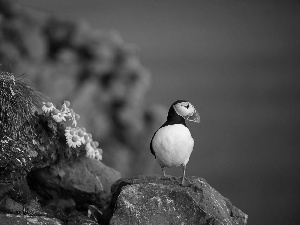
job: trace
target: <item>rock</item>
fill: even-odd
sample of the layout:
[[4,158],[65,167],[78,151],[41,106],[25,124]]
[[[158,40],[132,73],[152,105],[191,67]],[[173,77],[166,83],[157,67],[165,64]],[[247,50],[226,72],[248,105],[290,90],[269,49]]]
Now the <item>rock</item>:
[[32,199],[29,203],[25,204],[22,204],[16,201],[9,196],[7,195],[6,195],[0,199],[0,212],[3,212],[17,214],[24,214],[30,216],[47,216],[47,213],[42,210],[41,206],[38,202],[37,200]]
[[[94,204],[101,208],[106,206],[110,197],[110,188],[113,183],[120,178],[119,172],[105,165],[101,162],[95,159],[91,159],[84,156],[61,165],[55,165],[37,170],[31,171],[28,176],[28,182],[31,188],[37,192],[44,200],[54,199],[56,207],[59,209],[65,208],[65,201],[58,201],[58,199],[73,199],[76,204],[76,208],[87,210],[89,204]],[[63,206],[59,204],[63,202]]]
[[14,185],[13,183],[0,183],[0,200],[4,194],[13,189]]
[[63,223],[57,219],[53,218],[50,218],[42,216],[41,217],[31,216],[18,215],[10,214],[1,214],[0,212],[0,224],[11,225],[63,225]]
[[192,177],[188,177],[191,182],[190,186],[184,187],[179,185],[174,177],[166,179],[156,176],[138,176],[136,177],[119,179],[112,187],[112,200],[109,206],[104,213],[104,224],[116,225],[135,224],[186,224],[190,225],[194,224],[235,225],[243,225],[247,223],[248,216],[231,204],[229,200],[224,197],[213,188],[202,178]]
[[3,212],[19,214],[23,214],[23,208],[22,204],[19,203],[10,198],[11,197],[6,196],[2,198],[0,202],[0,211]]
[[7,195],[15,201],[20,203],[23,204],[28,204],[31,200],[32,198],[30,189],[25,178],[23,178],[15,182],[14,183],[13,188],[8,191],[7,194]]
[[74,200],[69,198],[70,199],[54,199],[47,201],[43,208],[47,210],[54,211],[66,212],[70,212],[74,210],[76,205],[75,201]]
[[95,220],[91,219],[86,216],[79,216],[75,217],[71,219],[67,222],[67,225],[98,225],[98,224]]

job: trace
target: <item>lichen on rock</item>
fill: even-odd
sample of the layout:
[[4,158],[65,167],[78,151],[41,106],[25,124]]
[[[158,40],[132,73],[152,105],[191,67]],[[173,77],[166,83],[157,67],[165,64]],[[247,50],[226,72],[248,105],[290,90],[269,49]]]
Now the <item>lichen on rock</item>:
[[103,223],[112,225],[139,224],[186,224],[190,225],[194,224],[237,225],[243,225],[247,223],[247,215],[233,205],[228,199],[224,197],[208,184],[203,178],[189,177],[192,182],[191,186],[185,187],[178,184],[175,177],[167,179],[156,176],[139,176],[130,178],[123,178],[116,182],[112,188],[113,196],[110,205],[104,213],[103,219]]

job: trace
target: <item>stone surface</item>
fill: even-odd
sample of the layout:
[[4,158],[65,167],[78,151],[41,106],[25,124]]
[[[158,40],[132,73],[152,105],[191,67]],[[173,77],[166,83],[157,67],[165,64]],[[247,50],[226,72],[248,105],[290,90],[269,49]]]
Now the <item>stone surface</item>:
[[91,219],[86,216],[79,216],[75,217],[71,219],[67,222],[67,225],[98,225],[98,224],[95,220]]
[[102,223],[112,225],[141,224],[145,225],[150,224],[182,224],[190,225],[194,224],[227,225],[243,225],[247,223],[247,215],[231,204],[231,202],[210,186],[204,179],[195,177],[189,177],[191,184],[186,187],[179,185],[175,178],[166,179],[156,176],[141,176],[137,177],[120,179],[112,187],[113,196],[110,205],[104,213],[105,217]]
[[13,183],[0,183],[0,200],[1,198],[1,197],[9,191],[13,189],[14,185]]
[[47,200],[54,199],[51,203],[47,203],[53,208],[56,208],[62,210],[70,206],[69,202],[73,200],[66,201],[58,200],[61,199],[73,199],[76,204],[76,208],[81,209],[87,209],[89,204],[94,204],[101,208],[107,205],[110,197],[110,188],[113,183],[120,178],[119,172],[105,165],[100,161],[83,156],[74,160],[61,165],[55,165],[30,172],[28,176],[28,181],[30,185],[43,199]]
[[15,201],[9,197],[7,196],[6,196],[2,198],[0,202],[0,211],[3,212],[18,214],[22,214],[23,212],[23,205]]
[[10,214],[1,214],[0,212],[0,224],[7,225],[63,225],[63,223],[57,219],[53,218],[44,217],[44,216],[39,217],[31,216],[18,215]]
[[15,214],[19,214],[31,216],[47,216],[47,214],[42,208],[38,201],[33,199],[28,203],[24,204],[19,203],[21,202],[16,201],[9,196],[7,195],[6,195],[2,197],[0,201],[0,212],[10,213]]

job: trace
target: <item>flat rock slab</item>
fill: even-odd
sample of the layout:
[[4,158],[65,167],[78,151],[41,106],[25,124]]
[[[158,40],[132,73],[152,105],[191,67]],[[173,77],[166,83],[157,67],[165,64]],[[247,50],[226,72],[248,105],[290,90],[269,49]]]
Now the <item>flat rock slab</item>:
[[206,182],[203,178],[193,177],[189,177],[191,185],[183,187],[176,182],[176,178],[172,177],[167,180],[158,176],[139,176],[137,177],[120,179],[112,187],[113,196],[109,207],[105,212],[106,220],[104,223],[112,225],[141,224],[145,225],[156,224],[171,224],[190,225],[194,224],[201,225],[207,224],[214,225],[243,225],[247,223],[248,216],[240,210],[232,205],[230,201],[219,193]]
[[[87,208],[89,204],[107,205],[108,200],[110,197],[110,188],[113,183],[121,177],[119,172],[107,166],[100,161],[85,157],[81,157],[62,165],[54,165],[30,172],[28,176],[30,185],[39,195],[45,198],[51,196],[52,199],[74,199],[77,207]],[[62,200],[60,204],[56,206],[59,208],[65,208]]]
[[63,225],[63,223],[57,219],[53,218],[43,217],[37,217],[20,215],[8,214],[0,214],[0,224],[7,225]]
[[91,219],[86,216],[80,216],[73,218],[68,221],[66,225],[99,225],[95,220]]

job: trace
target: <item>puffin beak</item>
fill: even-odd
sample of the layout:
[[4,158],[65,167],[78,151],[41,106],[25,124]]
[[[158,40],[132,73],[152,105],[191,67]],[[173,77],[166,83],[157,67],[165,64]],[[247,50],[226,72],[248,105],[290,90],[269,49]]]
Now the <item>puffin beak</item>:
[[196,110],[194,110],[194,112],[185,117],[185,119],[190,121],[200,123],[200,116]]

